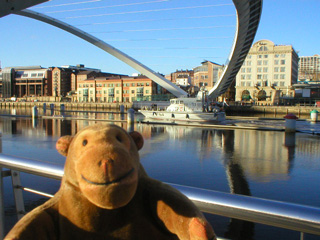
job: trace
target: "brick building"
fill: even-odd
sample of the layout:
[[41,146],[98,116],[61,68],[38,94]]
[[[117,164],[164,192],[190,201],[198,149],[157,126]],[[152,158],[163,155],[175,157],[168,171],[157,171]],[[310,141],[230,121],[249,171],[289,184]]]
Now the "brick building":
[[152,100],[152,96],[153,97],[164,94],[167,92],[157,84],[150,79],[144,76],[131,77],[129,76],[120,76],[114,77],[104,77],[90,78],[83,80],[78,79],[77,96],[77,101],[80,102],[129,102],[145,100]]

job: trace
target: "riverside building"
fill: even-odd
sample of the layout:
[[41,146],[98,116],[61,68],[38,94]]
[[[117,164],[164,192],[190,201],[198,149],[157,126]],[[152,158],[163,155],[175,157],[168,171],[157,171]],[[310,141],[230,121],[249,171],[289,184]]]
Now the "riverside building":
[[298,71],[298,55],[291,45],[275,45],[272,41],[266,40],[261,40],[253,44],[241,68],[236,77],[236,101],[248,101],[260,104],[277,104],[294,98],[294,90],[292,86],[297,83]]
[[300,82],[316,81],[319,82],[320,80],[320,55],[316,55],[312,56],[303,56],[299,58],[299,76],[298,78]]
[[150,79],[142,75],[140,76],[127,76],[109,77],[105,77],[91,78],[83,80],[78,80],[77,95],[77,102],[106,102],[110,103],[115,102],[121,103],[122,102],[128,102],[150,100],[163,100],[156,97],[166,93],[166,90],[161,87]]
[[52,73],[51,69],[43,68],[40,66],[27,66],[25,67],[7,67],[0,70],[0,96],[3,98],[17,97],[40,96],[51,96],[52,92],[51,89],[51,85]]

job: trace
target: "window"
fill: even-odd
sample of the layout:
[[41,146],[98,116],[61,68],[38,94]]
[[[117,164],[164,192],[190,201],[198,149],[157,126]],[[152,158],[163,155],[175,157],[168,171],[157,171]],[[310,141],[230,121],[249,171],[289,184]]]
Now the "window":
[[135,83],[132,83],[131,86],[134,87],[135,85]]
[[284,65],[285,64],[285,60],[281,60],[281,65]]
[[275,67],[274,70],[274,72],[279,72],[279,67]]
[[279,54],[275,54],[275,58],[279,58]]
[[36,77],[37,75],[37,73],[33,73],[32,72],[31,77]]
[[150,83],[146,83],[146,86],[150,86]]
[[267,74],[263,74],[263,79],[268,79],[268,75]]
[[279,63],[279,60],[275,60],[274,63],[276,65],[280,64]]
[[133,90],[130,92],[133,94],[136,92]]
[[245,86],[245,82],[241,82],[241,86]]
[[268,67],[264,67],[263,70],[263,72],[268,72]]
[[283,58],[287,56],[285,54],[281,54],[282,59]]
[[245,73],[246,71],[245,67],[244,69],[243,67],[241,70],[242,73]]
[[264,58],[268,58],[268,57],[267,53],[265,56],[264,54]]
[[262,65],[262,61],[260,60],[258,60],[257,63],[257,65]]
[[247,68],[247,73],[251,73],[251,68]]
[[[247,61],[247,66],[251,66],[251,61]],[[251,56],[250,57],[251,59]]]
[[246,79],[249,80],[251,80],[251,75],[246,75]]
[[262,46],[257,50],[260,51],[268,51],[268,48],[266,46]]
[[38,77],[43,77],[43,73],[38,73]]
[[262,68],[260,66],[257,70],[257,72],[262,72]]
[[280,74],[280,79],[285,79],[285,74]]
[[263,63],[263,65],[268,65],[268,60],[264,60]]
[[261,57],[262,59],[262,55],[258,55],[259,60]]
[[280,70],[280,72],[285,72],[285,67],[281,67]]
[[285,86],[285,82],[281,81],[280,84],[280,86]]
[[241,80],[244,80],[245,79],[245,75],[241,75]]
[[279,79],[279,75],[278,74],[274,74],[274,79]]
[[257,77],[257,79],[262,79],[262,75],[260,74],[258,74]]

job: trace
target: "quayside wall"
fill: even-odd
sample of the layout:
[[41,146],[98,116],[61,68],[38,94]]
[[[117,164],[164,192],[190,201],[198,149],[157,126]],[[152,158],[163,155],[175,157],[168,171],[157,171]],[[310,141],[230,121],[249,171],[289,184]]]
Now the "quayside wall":
[[[0,102],[0,108],[30,108],[36,106],[39,108],[43,108],[45,105],[47,109],[50,109],[50,106],[53,105],[55,109],[60,109],[63,103],[65,110],[81,110],[85,109],[94,110],[119,110],[121,105],[123,105],[125,109],[133,108],[137,110],[144,106],[151,106],[152,102],[143,102],[142,104],[132,103],[85,103],[63,102]],[[298,115],[303,115],[307,114],[309,115],[312,110],[318,110],[320,113],[320,107],[310,106],[265,106],[249,105],[245,106],[235,105],[231,105],[225,108],[227,115],[230,113],[249,113],[285,114],[292,113]],[[160,102],[154,102],[159,106],[161,105]]]

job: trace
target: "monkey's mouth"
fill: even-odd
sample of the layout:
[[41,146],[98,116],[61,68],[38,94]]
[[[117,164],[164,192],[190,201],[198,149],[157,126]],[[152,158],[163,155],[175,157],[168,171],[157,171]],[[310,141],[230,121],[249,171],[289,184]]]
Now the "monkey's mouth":
[[108,185],[118,183],[122,180],[126,178],[131,175],[134,171],[134,168],[133,168],[125,174],[119,178],[112,181],[104,182],[103,183],[95,182],[91,181],[86,178],[81,174],[82,179],[91,184],[96,185]]

